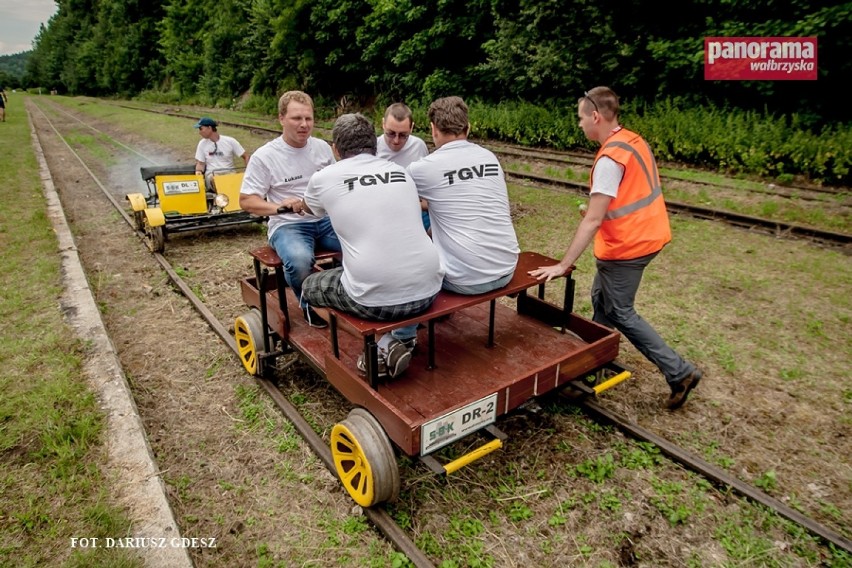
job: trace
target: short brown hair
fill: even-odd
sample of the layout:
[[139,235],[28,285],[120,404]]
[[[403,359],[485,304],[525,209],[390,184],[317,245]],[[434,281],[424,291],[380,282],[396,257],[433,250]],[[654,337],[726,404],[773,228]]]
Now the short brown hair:
[[311,97],[307,94],[301,91],[286,91],[280,98],[278,104],[279,115],[283,116],[286,115],[289,103],[293,101],[310,106],[313,110],[314,105]]
[[584,114],[590,115],[595,109],[607,120],[611,120],[617,117],[619,113],[619,99],[617,95],[611,88],[603,86],[597,86],[586,92],[583,96],[578,98],[578,103],[583,105]]
[[388,106],[384,114],[384,119],[388,119],[388,116],[393,116],[393,118],[401,122],[407,119],[413,123],[413,114],[410,108],[405,103],[397,102]]
[[432,102],[428,110],[428,117],[438,130],[444,133],[453,135],[466,134],[468,130],[469,124],[468,108],[462,98],[457,96],[452,96],[448,97],[440,98]]

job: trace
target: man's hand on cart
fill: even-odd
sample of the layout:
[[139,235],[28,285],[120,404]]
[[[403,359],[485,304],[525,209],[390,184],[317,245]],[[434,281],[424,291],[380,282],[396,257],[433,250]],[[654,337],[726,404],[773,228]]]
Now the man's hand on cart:
[[562,263],[554,265],[540,267],[536,269],[528,271],[528,274],[539,280],[544,280],[546,282],[558,277],[565,275],[571,267],[565,268]]

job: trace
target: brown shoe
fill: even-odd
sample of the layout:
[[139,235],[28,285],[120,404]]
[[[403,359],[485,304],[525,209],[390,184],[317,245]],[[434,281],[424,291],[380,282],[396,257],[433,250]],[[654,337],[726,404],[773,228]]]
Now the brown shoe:
[[688,375],[678,383],[672,386],[672,393],[668,399],[667,404],[669,410],[675,410],[681,407],[686,401],[689,395],[690,391],[694,389],[699,383],[703,376],[702,372],[698,368]]

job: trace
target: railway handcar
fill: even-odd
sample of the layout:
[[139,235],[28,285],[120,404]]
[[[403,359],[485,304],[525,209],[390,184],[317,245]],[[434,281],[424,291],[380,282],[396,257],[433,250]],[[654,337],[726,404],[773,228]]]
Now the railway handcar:
[[[597,373],[613,363],[619,352],[619,333],[573,313],[574,282],[570,272],[564,277],[565,287],[561,306],[545,301],[545,285],[526,274],[528,270],[557,261],[534,252],[522,252],[512,281],[502,289],[473,297],[441,291],[429,310],[419,316],[391,322],[368,321],[330,309],[328,329],[311,328],[301,317],[297,298],[286,288],[281,261],[270,246],[251,251],[255,275],[241,279],[242,298],[251,309],[236,319],[234,332],[241,361],[250,374],[268,377],[275,372],[277,357],[292,351],[299,353],[354,406],[349,415],[331,428],[330,444],[337,474],[350,496],[360,505],[367,507],[396,499],[400,484],[396,451],[421,459],[433,472],[449,474],[501,447],[505,436],[496,426],[497,419],[536,397],[567,386],[571,382]],[[405,374],[395,379],[380,380],[378,374],[376,338],[400,326],[420,323],[418,347]],[[434,452],[477,431],[488,432],[494,438],[449,463],[439,463]],[[355,361],[362,352],[367,353],[367,376],[358,372]],[[630,375],[623,373],[607,381],[606,389]],[[317,254],[317,259],[334,262],[334,254]]]
[[195,174],[195,164],[141,167],[140,173],[148,188],[147,196],[141,193],[129,193],[126,198],[130,202],[136,229],[145,233],[146,244],[152,251],[162,253],[165,248],[165,242],[169,234],[230,226],[263,221],[265,217],[258,217],[242,210],[239,204],[239,193],[243,175],[243,171],[214,174],[212,186],[208,188],[203,174]]

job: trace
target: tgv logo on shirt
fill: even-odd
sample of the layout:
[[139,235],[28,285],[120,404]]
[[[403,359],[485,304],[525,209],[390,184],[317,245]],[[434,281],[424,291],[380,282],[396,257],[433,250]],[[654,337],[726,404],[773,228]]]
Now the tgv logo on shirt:
[[384,184],[404,182],[406,181],[406,176],[404,172],[395,171],[393,172],[387,172],[383,174],[368,174],[357,177],[349,178],[344,180],[344,184],[348,187],[348,191],[352,191],[356,182],[361,186],[373,186],[380,183]]
[[480,178],[490,176],[499,176],[499,164],[483,164],[478,166],[474,166],[469,168],[462,168],[456,171],[448,171],[443,174],[448,180],[449,185],[453,185],[455,182],[455,178],[461,181],[473,179],[475,177]]

